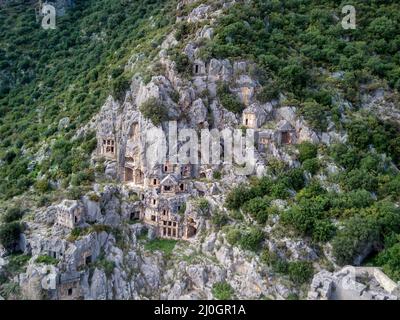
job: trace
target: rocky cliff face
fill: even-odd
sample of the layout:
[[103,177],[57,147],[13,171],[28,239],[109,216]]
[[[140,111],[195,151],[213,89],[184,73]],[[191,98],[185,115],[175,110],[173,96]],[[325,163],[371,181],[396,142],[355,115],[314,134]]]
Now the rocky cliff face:
[[[328,146],[334,142],[346,142],[346,133],[337,131],[331,122],[325,132],[315,132],[293,106],[284,103],[285,97],[265,103],[256,100],[260,84],[251,71],[254,66],[249,60],[234,61],[213,59],[206,63],[201,58],[202,42],[213,37],[216,20],[233,2],[224,1],[200,3],[185,0],[179,2],[178,9],[193,7],[185,16],[178,16],[177,22],[198,23],[197,31],[185,41],[177,41],[175,37],[176,30],[166,36],[153,63],[163,70],[146,83],[140,75],[134,76],[122,100],[110,96],[101,109],[88,124],[77,130],[76,138],[95,130],[99,144],[91,159],[93,166],[97,167],[96,180],[87,192],[72,203],[56,203],[46,209],[37,209],[25,223],[26,227],[19,244],[21,251],[31,256],[25,272],[18,274],[12,281],[20,286],[21,297],[33,299],[214,299],[213,286],[224,281],[231,286],[237,299],[286,299],[294,295],[304,298],[308,288],[295,286],[266,267],[259,255],[231,245],[227,239],[226,232],[212,222],[213,218],[224,211],[225,196],[232,187],[248,181],[250,177],[238,175],[231,164],[196,165],[190,178],[177,177],[186,183],[185,192],[172,198],[177,201],[178,210],[169,203],[172,217],[187,228],[190,219],[196,223],[196,234],[174,243],[179,238],[184,238],[183,234],[153,246],[162,235],[158,226],[148,216],[152,200],[163,201],[162,190],[152,188],[149,184],[154,177],[161,180],[165,178],[160,167],[147,162],[146,152],[153,147],[145,135],[157,129],[165,129],[144,116],[140,108],[150,100],[158,101],[167,112],[167,118],[177,121],[178,129],[232,129],[245,125],[245,113],[256,115],[258,133],[270,140],[269,151],[256,149],[256,167],[253,176],[261,176],[266,173],[269,159],[275,159],[292,167],[298,167],[297,152],[291,144],[307,141]],[[299,237],[286,237],[278,227],[279,216],[275,215],[262,230],[269,235],[264,244],[270,251],[294,261],[311,261],[318,272],[324,268],[320,249]],[[222,103],[217,93],[220,83],[228,85],[230,91],[245,107],[243,114],[230,111]],[[177,50],[188,59],[192,67],[187,76],[177,71],[177,63],[171,57],[171,49]],[[132,170],[139,170],[140,183],[126,173],[131,161],[135,163]],[[374,97],[369,105],[372,109],[379,101],[379,97]],[[280,200],[275,204],[285,209],[286,201]],[[133,137],[132,129],[138,127],[139,137]],[[125,66],[129,70],[140,59]],[[198,204],[200,197],[208,205],[202,206]],[[0,262],[0,268],[8,263],[6,258]],[[216,173],[223,173],[223,179],[216,179]],[[294,143],[284,143],[282,139],[288,139]],[[108,152],[102,147],[113,146]],[[326,188],[336,188],[327,182]],[[323,184],[327,177],[320,175]],[[332,165],[332,171],[340,170]]]

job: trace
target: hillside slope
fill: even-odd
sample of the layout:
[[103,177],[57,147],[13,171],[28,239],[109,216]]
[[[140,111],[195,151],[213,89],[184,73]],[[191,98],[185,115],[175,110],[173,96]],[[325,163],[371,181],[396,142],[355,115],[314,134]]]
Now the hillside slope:
[[[0,59],[1,207],[4,212],[1,226],[0,295],[8,299],[30,298],[65,299],[230,299],[319,299],[330,298],[331,292],[323,288],[340,286],[343,265],[379,267],[394,281],[399,281],[400,213],[399,207],[400,179],[398,168],[400,157],[399,112],[400,64],[400,5],[394,1],[353,1],[357,11],[357,29],[345,31],[341,25],[341,6],[334,1],[155,1],[77,1],[74,7],[58,18],[56,30],[41,30],[30,5],[17,0],[0,7]],[[147,138],[159,129],[167,130],[168,121],[176,121],[178,129],[254,129],[256,133],[255,171],[246,175],[237,174],[238,164],[225,162],[187,166],[167,162],[151,166],[145,153],[157,144]],[[369,285],[359,295],[366,299],[398,299],[398,291],[379,286],[369,278]],[[42,279],[54,280],[54,287],[42,286]]]

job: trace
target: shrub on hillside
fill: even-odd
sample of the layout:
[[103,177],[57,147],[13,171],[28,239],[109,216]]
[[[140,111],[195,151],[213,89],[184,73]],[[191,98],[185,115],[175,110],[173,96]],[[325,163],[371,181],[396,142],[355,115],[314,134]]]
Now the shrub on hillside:
[[324,243],[328,241],[334,236],[336,229],[332,222],[326,219],[322,220],[319,220],[315,221],[312,232],[312,237],[315,242],[320,242]]
[[295,262],[290,262],[288,266],[288,273],[290,280],[299,285],[309,282],[313,276],[314,270],[311,262],[305,261],[297,261]]
[[2,219],[1,219],[3,223],[10,223],[21,219],[24,213],[22,209],[18,207],[12,207],[8,209],[2,217]]
[[279,97],[279,90],[275,84],[271,83],[262,87],[262,89],[258,92],[256,96],[257,100],[261,102],[262,103],[266,103],[272,100],[280,98]]
[[362,254],[372,246],[379,240],[379,228],[373,219],[367,219],[360,216],[356,216],[348,219],[344,224],[343,229],[339,230],[332,242],[333,254],[339,265],[353,264],[355,258]]
[[300,168],[295,168],[289,170],[285,173],[279,176],[278,181],[284,183],[287,187],[297,191],[301,189],[305,186],[305,182],[304,173],[302,169]]
[[243,185],[239,185],[239,186],[230,191],[227,196],[225,202],[226,207],[230,210],[236,210],[240,208],[245,202],[253,198],[254,196],[254,192],[249,188]]
[[203,198],[198,198],[196,202],[196,207],[200,212],[200,214],[204,216],[208,216],[210,213],[210,204],[207,199]]
[[42,194],[48,192],[50,189],[51,188],[48,179],[44,178],[39,180],[35,183],[35,188],[38,192]]
[[229,244],[233,246],[234,245],[235,245],[239,242],[241,237],[241,233],[240,230],[233,227],[234,228],[229,228],[229,229],[226,234],[226,239]]
[[268,218],[268,208],[270,204],[271,203],[264,198],[258,197],[257,197],[250,200],[243,205],[243,211],[248,214],[253,218],[260,224],[265,224]]
[[302,168],[306,171],[313,175],[317,173],[320,167],[319,160],[316,158],[312,158],[310,159],[306,159],[302,164]]
[[310,159],[316,158],[318,150],[317,146],[314,144],[310,142],[302,142],[302,143],[298,145],[299,155],[299,161],[303,163],[305,160]]
[[18,222],[13,222],[9,223],[3,224],[0,227],[0,244],[7,250],[11,252],[14,252],[18,244],[20,235],[22,231],[22,225]]
[[378,190],[378,180],[375,175],[368,172],[364,170],[358,169],[354,169],[350,171],[342,174],[340,178],[341,186],[347,191],[358,189],[362,189],[373,192]]
[[292,206],[289,210],[285,211],[281,214],[281,219],[284,224],[292,226],[292,227],[303,235],[311,236],[313,234],[317,221],[324,219],[324,213],[329,207],[329,200],[323,197],[316,197],[311,199],[304,198],[299,201],[299,204]]
[[312,128],[319,131],[323,131],[327,129],[328,121],[327,122],[329,108],[323,105],[321,105],[314,101],[307,101],[302,104],[301,113],[302,114],[304,118]]
[[112,81],[111,88],[111,93],[115,99],[120,100],[121,100],[124,98],[125,92],[129,89],[130,83],[128,79],[124,76],[122,75]]
[[241,237],[239,241],[240,246],[244,249],[246,250],[253,251],[257,251],[260,249],[262,241],[264,240],[264,235],[262,231],[257,228],[253,228],[249,230],[244,232]]
[[175,63],[175,67],[176,65],[177,72],[185,76],[189,76],[191,74],[192,70],[192,65],[187,55],[183,54],[179,52],[176,52],[170,56]]
[[285,199],[289,198],[290,194],[288,188],[287,183],[286,183],[282,181],[279,181],[272,185],[271,189],[270,196],[276,199]]
[[42,263],[48,265],[56,265],[58,264],[58,260],[48,255],[41,255],[37,257],[35,261],[37,263]]
[[234,291],[230,285],[226,282],[218,282],[212,285],[212,293],[215,298],[219,300],[229,300],[233,298],[234,292]]
[[219,229],[220,228],[228,223],[228,217],[226,214],[219,212],[215,212],[213,215],[211,220],[214,226],[215,226]]

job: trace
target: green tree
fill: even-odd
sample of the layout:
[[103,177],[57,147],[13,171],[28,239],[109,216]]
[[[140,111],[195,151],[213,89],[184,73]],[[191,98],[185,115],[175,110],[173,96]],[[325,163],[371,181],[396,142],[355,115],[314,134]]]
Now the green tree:
[[10,222],[12,223],[7,223],[0,226],[0,243],[3,247],[9,251],[14,252],[18,244],[20,235],[22,231],[22,227],[20,223],[18,222]]
[[368,219],[358,216],[354,216],[345,221],[343,228],[339,230],[336,236],[334,237],[332,242],[333,254],[339,265],[354,264],[354,259],[361,255],[378,241],[379,241],[379,227],[373,219]]

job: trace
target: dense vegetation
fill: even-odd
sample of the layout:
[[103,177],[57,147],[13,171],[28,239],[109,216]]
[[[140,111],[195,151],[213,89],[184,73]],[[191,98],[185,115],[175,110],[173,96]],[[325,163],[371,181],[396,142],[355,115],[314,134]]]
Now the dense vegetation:
[[[265,235],[262,229],[272,216],[279,215],[282,226],[297,236],[308,238],[316,247],[331,241],[334,255],[339,264],[353,263],[367,251],[371,253],[368,262],[382,267],[394,280],[400,280],[400,210],[397,206],[400,193],[400,176],[396,167],[400,164],[400,132],[397,125],[360,112],[362,94],[381,88],[400,90],[400,4],[394,0],[354,0],[357,11],[357,30],[343,30],[340,24],[340,4],[335,1],[255,0],[250,2],[237,1],[218,22],[213,39],[206,42],[200,53],[205,61],[214,58],[245,59],[256,62],[250,73],[261,85],[256,98],[265,103],[283,93],[290,104],[296,106],[309,125],[317,131],[326,130],[331,121],[337,129],[348,131],[348,143],[322,148],[306,142],[298,146],[300,167],[289,170],[281,164],[270,163],[270,175],[239,186],[227,195],[226,206],[230,211],[229,217],[221,213],[213,215],[213,224],[220,229],[231,219],[243,222],[243,215],[255,222],[253,226],[227,228],[226,238],[229,243],[261,254],[263,261],[278,273],[286,274],[295,283],[300,285],[310,280],[313,270],[309,263],[301,261],[289,262],[268,252],[263,243]],[[176,18],[170,14],[176,6],[176,1],[156,0],[131,1],[77,0],[74,11],[57,19],[57,30],[41,30],[32,8],[22,0],[0,8],[0,199],[7,199],[33,188],[37,194],[48,194],[60,181],[62,187],[70,187],[70,198],[80,196],[78,187],[93,182],[95,173],[89,162],[89,155],[97,144],[93,133],[74,139],[75,131],[94,115],[109,94],[121,100],[131,77],[139,71],[147,82],[157,70],[157,65],[151,71],[143,69],[157,52],[157,48]],[[24,213],[11,207],[4,216],[0,228],[0,243],[11,252],[15,251],[23,225],[20,221]],[[217,91],[222,106],[239,114],[245,108],[232,93],[228,84],[219,83]],[[167,119],[167,111],[158,101],[150,100],[141,107],[143,114],[157,124]],[[182,76],[190,75],[192,68],[188,57],[179,51],[169,52]],[[168,257],[174,249],[176,241],[154,240],[145,244],[149,251],[162,250]],[[214,297],[228,300],[234,292],[225,282],[213,286]],[[179,24],[176,36],[180,42],[195,29],[192,24]],[[205,217],[210,215],[210,205],[204,198],[197,205]],[[40,256],[37,262],[54,264],[58,262],[48,256]],[[339,168],[338,173],[326,172],[327,163],[335,163]],[[340,95],[352,103],[347,110],[340,106]],[[285,210],[274,204],[277,199],[287,201]],[[83,231],[74,229],[70,239],[77,239]],[[127,62],[140,60],[140,64],[124,69]],[[114,265],[104,260],[108,270],[112,270]],[[321,181],[317,174],[324,174],[328,180]],[[16,266],[24,266],[24,258]],[[220,173],[213,178],[221,179]]]
[[[333,244],[333,253],[340,264],[355,263],[370,251],[369,262],[383,267],[389,275],[398,281],[400,218],[400,212],[397,205],[400,192],[400,178],[397,168],[400,163],[400,130],[398,124],[385,121],[359,110],[362,105],[362,96],[380,88],[391,91],[395,104],[399,103],[398,91],[400,87],[400,4],[396,1],[352,1],[357,11],[357,28],[353,30],[344,30],[341,25],[341,8],[345,5],[334,1],[269,1],[256,0],[249,2],[240,2],[231,7],[220,19],[213,39],[206,42],[200,53],[205,62],[212,58],[237,60],[244,59],[256,62],[250,71],[261,85],[256,96],[260,102],[267,102],[283,93],[290,104],[295,106],[310,126],[317,131],[325,131],[332,123],[338,131],[345,130],[348,134],[348,143],[332,145],[328,148],[305,143],[298,146],[300,167],[288,170],[280,164],[270,163],[270,176],[254,180],[248,185],[240,185],[227,196],[226,206],[230,211],[230,217],[241,222],[243,214],[263,227],[272,215],[280,215],[280,225],[293,231],[297,235],[308,238],[316,247],[329,241]],[[228,242],[258,252],[263,248],[262,239],[265,235],[258,233],[256,227],[250,230],[228,227],[226,234]],[[289,274],[289,264],[273,256],[270,263],[283,273]],[[230,97],[228,87],[219,86],[219,98],[228,101]],[[283,209],[273,204],[277,198],[287,201],[287,207]],[[334,163],[338,166],[337,172],[328,172],[327,165]],[[240,106],[229,100],[234,112],[240,111]],[[184,26],[179,34],[185,34],[192,26]],[[327,177],[327,181],[320,181],[318,173]],[[347,106],[341,102],[343,98],[351,103]],[[297,281],[302,277],[292,276],[293,281]],[[292,270],[308,269],[303,266]]]
[[273,82],[268,84],[302,99],[313,99],[320,104],[329,106],[330,102],[325,91],[315,91],[321,83],[320,75],[313,68],[322,67],[330,71],[342,71],[346,72],[344,81],[340,84],[353,99],[358,98],[360,85],[373,78],[385,79],[392,88],[400,88],[399,58],[400,32],[400,4],[396,1],[357,0],[351,3],[357,10],[357,28],[353,30],[343,30],[341,23],[341,9],[345,3],[330,0],[316,1],[269,1],[256,0],[234,6],[220,20],[213,39],[204,50],[203,57],[232,58],[246,58],[258,62],[259,70],[254,71],[267,83],[272,76]]
[[[75,185],[92,179],[87,160],[96,143],[92,136],[73,140],[75,129],[84,124],[94,115],[109,94],[119,99],[129,84],[129,78],[136,72],[146,73],[139,68],[152,58],[165,32],[174,20],[174,16],[170,14],[176,6],[176,1],[153,0],[135,1],[77,0],[73,10],[64,16],[57,18],[57,28],[53,30],[43,30],[36,18],[33,5],[22,0],[12,2],[6,6],[0,6],[0,155],[0,197],[6,199],[25,191],[38,180],[42,180],[36,186],[39,192],[46,192],[52,188],[48,180],[66,179],[62,184],[67,187],[72,173],[77,175]],[[125,70],[123,65],[140,54],[145,57],[143,63],[130,70]],[[41,163],[36,162],[35,155],[40,149],[46,160]],[[59,127],[59,121],[66,117],[70,119]]]
[[20,235],[23,230],[23,226],[20,222],[21,218],[23,217],[24,213],[20,208],[16,207],[10,207],[2,216],[0,220],[0,244],[9,252],[14,252],[19,250],[18,246]]
[[[278,169],[273,175],[254,180],[250,185],[240,185],[227,195],[226,206],[229,210],[240,210],[262,226],[266,224],[270,215],[279,215],[282,225],[293,230],[297,235],[308,238],[316,245],[331,241],[334,255],[340,265],[351,264],[362,261],[366,254],[379,252],[384,249],[374,260],[378,265],[382,265],[389,274],[398,279],[397,267],[399,259],[398,253],[400,229],[400,210],[396,204],[400,193],[400,176],[384,156],[371,150],[358,148],[353,145],[332,145],[324,154],[325,161],[336,161],[343,168],[337,173],[329,173],[323,170],[317,170],[319,174],[324,173],[327,177],[326,185],[338,185],[342,191],[328,191],[316,176],[317,171],[312,173],[311,179],[306,180],[304,167],[286,170]],[[299,159],[303,164],[317,156],[317,148],[307,143],[299,145]],[[240,243],[241,235],[238,231],[229,230],[227,238],[231,244]],[[283,210],[273,205],[273,199],[285,199],[289,206]],[[243,247],[247,249],[259,249],[262,239],[258,239],[259,243],[256,247]],[[336,221],[344,226],[338,230]],[[283,265],[278,260],[278,269]],[[377,144],[376,149],[382,147]],[[352,136],[350,128],[350,141]]]

